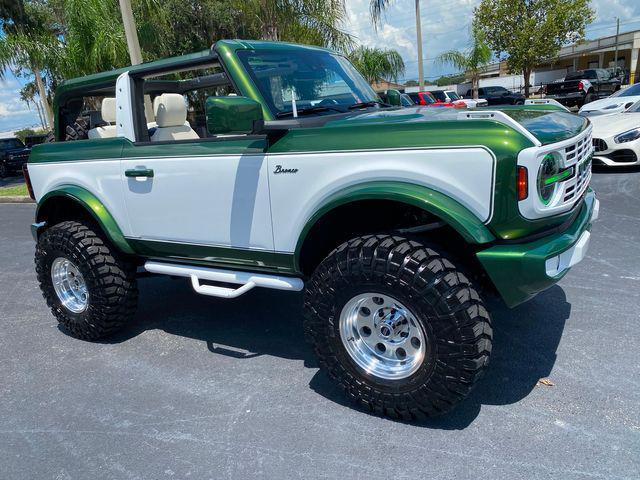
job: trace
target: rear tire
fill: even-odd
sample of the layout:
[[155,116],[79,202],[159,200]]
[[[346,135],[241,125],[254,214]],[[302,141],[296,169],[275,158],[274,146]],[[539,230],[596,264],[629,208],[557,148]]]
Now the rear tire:
[[53,314],[72,336],[86,340],[96,340],[113,334],[132,318],[135,312],[138,294],[135,273],[135,266],[126,261],[104,240],[97,234],[93,227],[74,221],[65,221],[49,228],[39,237],[36,249],[35,260],[37,276],[44,297]]
[[[492,339],[491,321],[483,302],[469,280],[447,259],[437,252],[438,247],[429,247],[404,238],[385,235],[357,237],[337,247],[316,269],[305,290],[305,331],[322,367],[352,401],[377,414],[409,420],[446,413],[468,395],[488,365]],[[383,328],[392,313],[398,317],[398,311],[403,312],[396,337],[389,341]],[[345,319],[358,319],[351,330],[345,328]],[[363,322],[373,322],[360,328],[357,323],[363,314]],[[372,359],[369,368],[363,368],[368,356]],[[413,365],[414,356],[415,351],[420,364]],[[362,298],[362,302],[353,310],[351,306]],[[419,353],[421,342],[426,343]]]
[[586,94],[586,95],[583,102],[583,105],[593,102],[595,100],[595,96],[593,92],[590,92]]

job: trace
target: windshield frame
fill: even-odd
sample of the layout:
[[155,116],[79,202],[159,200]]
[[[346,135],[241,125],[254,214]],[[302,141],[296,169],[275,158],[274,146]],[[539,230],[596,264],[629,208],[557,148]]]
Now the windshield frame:
[[[337,112],[337,108],[329,108],[325,111],[314,108],[322,105],[318,103],[311,106],[309,114],[304,116],[350,113],[356,111],[348,107],[361,103],[371,103],[376,102],[374,106],[367,108],[379,108],[383,103],[379,96],[345,56],[335,52],[320,50],[302,50],[294,48],[285,50],[260,48],[254,49],[240,50],[236,52],[242,66],[264,102],[273,119],[281,119],[290,112],[291,108],[280,109],[276,106],[270,97],[264,90],[264,85],[259,79],[249,62],[249,56],[270,55],[286,55],[297,56],[302,54],[306,57],[313,55],[323,56],[327,55],[335,58],[350,82],[343,78],[341,79],[351,91],[354,96],[353,102],[349,104],[340,104],[335,106],[343,107],[344,111]],[[305,107],[297,106],[298,113],[304,111]],[[313,100],[297,100],[296,103],[303,101],[311,103]],[[358,99],[354,98],[356,93],[363,97]]]
[[[25,146],[23,142],[18,138],[6,138],[8,139],[4,139],[0,140],[0,150],[8,150],[21,148],[25,148]],[[5,146],[10,142],[13,142],[17,145],[13,146]]]

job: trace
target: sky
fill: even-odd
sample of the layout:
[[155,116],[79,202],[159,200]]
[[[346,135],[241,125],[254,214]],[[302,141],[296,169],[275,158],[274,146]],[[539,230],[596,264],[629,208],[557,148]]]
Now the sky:
[[[369,19],[369,0],[346,0],[347,14],[347,23],[342,27],[356,37],[359,43],[369,46],[395,49],[402,55],[407,69],[402,80],[417,79],[417,55],[414,8],[414,0],[393,0],[377,30],[373,28]],[[425,60],[425,80],[432,80],[444,74],[458,73],[451,66],[436,65],[434,59],[438,54],[451,49],[465,49],[469,43],[469,31],[474,7],[479,4],[481,0],[421,0],[421,10],[423,45],[423,56]],[[615,17],[621,18],[621,32],[640,29],[640,0],[591,0],[596,12],[596,20],[587,28],[587,38],[595,38],[615,34]],[[0,132],[38,125],[37,113],[33,107],[29,108],[19,100],[18,93],[25,79],[17,79],[9,72],[5,72],[5,79],[0,81]]]

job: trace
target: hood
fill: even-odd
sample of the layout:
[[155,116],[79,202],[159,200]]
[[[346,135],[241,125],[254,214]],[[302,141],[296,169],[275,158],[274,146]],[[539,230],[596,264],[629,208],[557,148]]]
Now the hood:
[[610,115],[595,117],[591,117],[590,120],[593,125],[593,134],[594,138],[606,138],[614,136],[636,128],[640,127],[640,113],[621,113],[616,115]]
[[[601,110],[603,114],[608,112],[606,111],[610,109],[612,114],[626,109],[628,104],[632,104],[639,100],[640,100],[640,96],[628,96],[626,97],[609,97],[591,102],[583,106],[580,110],[581,113]],[[617,106],[617,108],[606,109],[610,106]]]
[[[577,115],[545,106],[518,106],[516,107],[484,108],[478,111],[486,111],[495,110],[502,111],[529,131],[543,144],[554,143],[576,136],[588,126],[588,120]],[[458,121],[459,115],[469,111],[465,109],[417,107],[418,108],[409,108],[382,110],[364,113],[356,113],[350,116],[327,122],[325,126],[348,126],[361,124],[435,122],[442,121]]]
[[588,125],[588,120],[577,115],[561,110],[554,109],[525,107],[526,108],[508,109],[500,109],[530,132],[543,144],[547,144],[559,142],[574,137],[583,131]]

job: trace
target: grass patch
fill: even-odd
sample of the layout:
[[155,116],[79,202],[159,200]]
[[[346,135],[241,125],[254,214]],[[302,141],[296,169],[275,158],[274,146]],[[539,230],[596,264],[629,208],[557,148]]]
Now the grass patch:
[[28,196],[29,194],[25,183],[17,185],[6,187],[0,187],[0,196]]

